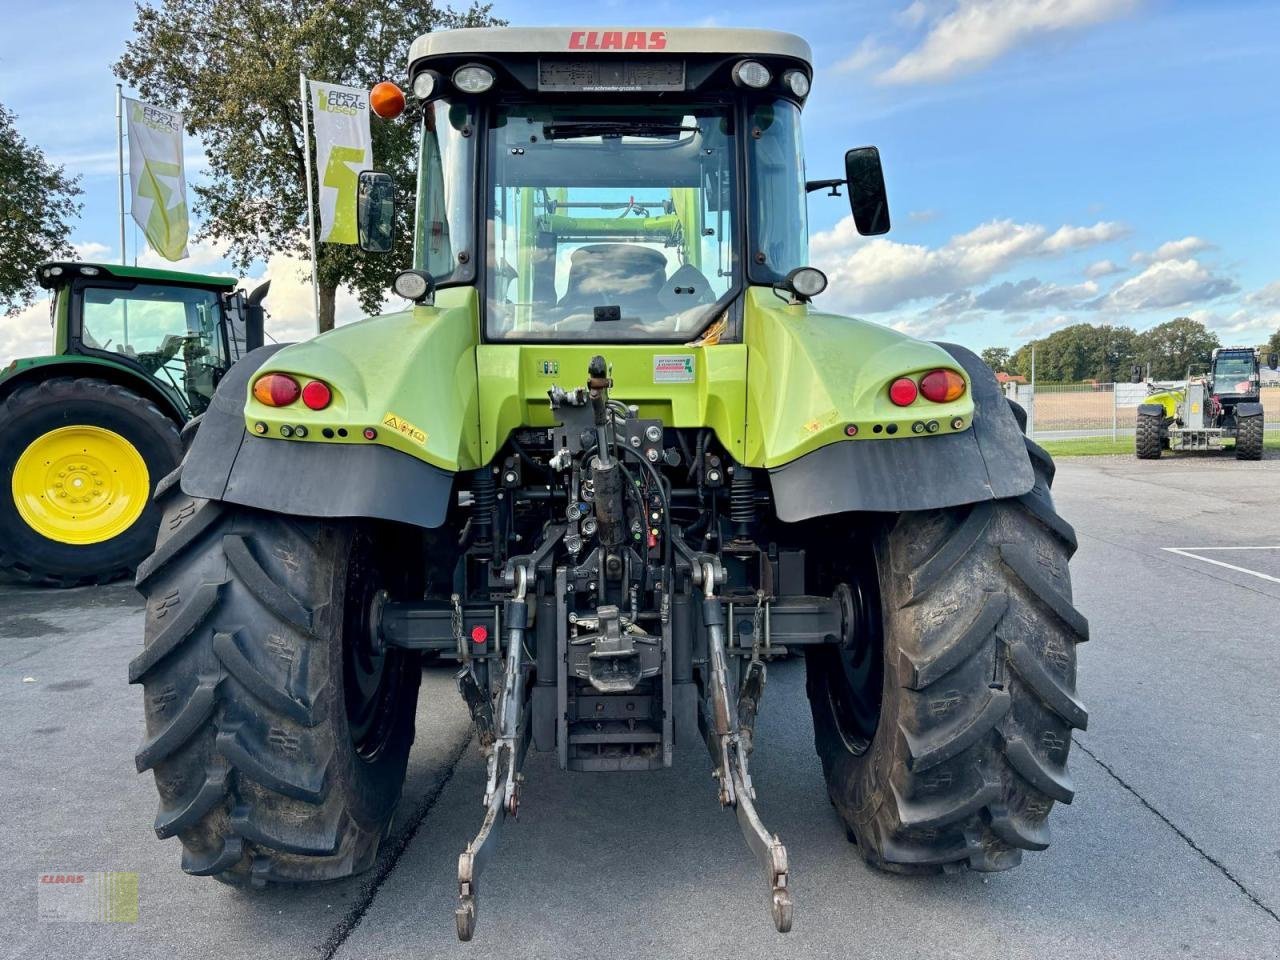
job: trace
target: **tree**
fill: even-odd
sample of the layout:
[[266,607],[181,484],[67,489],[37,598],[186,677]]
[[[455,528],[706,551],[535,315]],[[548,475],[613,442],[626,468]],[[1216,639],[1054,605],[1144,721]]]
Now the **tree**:
[[1219,337],[1207,330],[1204,324],[1186,317],[1180,317],[1154,327],[1140,335],[1139,359],[1151,364],[1151,376],[1155,379],[1176,379],[1185,375],[1190,364],[1207,364],[1212,350],[1220,345]]
[[1275,352],[1280,353],[1280,329],[1277,329],[1270,338],[1264,351],[1265,352]]
[[[307,258],[305,165],[298,75],[368,88],[379,81],[403,77],[411,41],[431,30],[495,24],[488,5],[474,5],[463,14],[429,0],[385,0],[375,3],[340,0],[161,0],[159,7],[138,3],[133,36],[114,68],[116,75],[136,88],[142,96],[184,112],[188,134],[202,138],[209,162],[209,182],[194,186],[195,211],[203,221],[197,238],[225,241],[236,268],[247,271],[250,263],[280,251]],[[354,289],[367,313],[377,311],[396,273],[408,265],[412,243],[412,202],[400,202],[393,255],[368,255],[351,245],[319,244],[317,273],[320,296],[319,329],[332,329],[336,291],[344,285]],[[390,122],[371,117],[375,165],[395,177],[398,197],[414,197],[416,127],[407,117]]]
[[68,177],[62,166],[51,164],[40,149],[30,145],[14,127],[15,115],[0,104],[0,209],[0,309],[11,314],[31,302],[35,291],[35,269],[43,261],[74,256],[68,241],[72,218],[78,215],[82,205],[75,199],[82,193],[78,177]]
[[1033,345],[1036,353],[1036,379],[1041,382],[1069,382],[1090,379],[1106,382],[1128,380],[1137,347],[1138,335],[1129,327],[1105,325],[1076,324],[1057,331],[1042,339],[1030,342],[1017,350],[1010,362],[1010,370],[1029,378],[1031,374],[1031,352]]
[[981,351],[981,359],[995,372],[1008,372],[1011,356],[1010,349],[1003,347],[990,347]]

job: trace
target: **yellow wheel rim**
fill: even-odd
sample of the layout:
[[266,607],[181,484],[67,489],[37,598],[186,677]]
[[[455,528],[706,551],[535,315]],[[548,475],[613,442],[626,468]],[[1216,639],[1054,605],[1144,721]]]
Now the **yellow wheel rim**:
[[114,538],[132,526],[144,510],[151,489],[145,460],[131,442],[113,431],[87,424],[57,428],[35,439],[18,458],[12,477],[12,493],[19,515],[32,530],[55,542],[78,545],[94,544]]

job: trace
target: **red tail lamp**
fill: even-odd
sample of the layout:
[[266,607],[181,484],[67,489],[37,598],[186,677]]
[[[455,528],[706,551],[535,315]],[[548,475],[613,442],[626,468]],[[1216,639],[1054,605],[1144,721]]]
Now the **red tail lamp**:
[[952,370],[938,369],[927,374],[920,380],[920,392],[929,400],[936,403],[951,402],[961,397],[967,388],[964,378],[958,373]]
[[313,410],[323,410],[331,403],[332,394],[328,385],[322,381],[311,380],[302,389],[301,395],[304,405]]
[[253,388],[253,396],[260,402],[271,407],[279,407],[288,405],[297,400],[301,392],[300,384],[293,378],[287,375],[278,373],[269,373],[262,376],[255,381]]
[[890,401],[901,407],[909,406],[917,399],[918,393],[916,382],[908,377],[903,377],[896,380],[890,385],[889,392]]

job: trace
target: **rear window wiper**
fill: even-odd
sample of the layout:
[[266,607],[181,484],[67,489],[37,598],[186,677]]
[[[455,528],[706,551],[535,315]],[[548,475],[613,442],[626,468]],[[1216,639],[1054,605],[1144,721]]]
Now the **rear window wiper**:
[[549,140],[599,136],[603,138],[630,136],[674,136],[684,132],[697,133],[701,131],[699,127],[670,122],[650,121],[571,121],[544,124],[544,137]]

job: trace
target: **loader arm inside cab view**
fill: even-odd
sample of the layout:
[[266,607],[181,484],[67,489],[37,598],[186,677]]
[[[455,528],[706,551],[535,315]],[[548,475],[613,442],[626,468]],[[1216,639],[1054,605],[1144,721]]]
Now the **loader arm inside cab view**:
[[[707,750],[717,800],[733,813],[765,879],[761,897],[778,932],[792,927],[791,863],[782,840],[764,825],[777,813],[749,767],[770,663],[803,657],[817,751],[831,800],[862,857],[885,870],[1006,869],[1049,842],[1049,809],[1074,795],[1065,754],[1088,715],[1074,696],[1075,650],[1088,625],[1071,604],[1072,529],[1053,510],[1050,457],[1024,437],[991,372],[965,348],[917,341],[879,325],[819,311],[826,278],[807,263],[807,190],[799,121],[813,73],[808,44],[785,33],[720,29],[595,31],[539,28],[452,31],[419,38],[409,58],[410,109],[394,122],[418,124],[421,141],[412,266],[393,285],[408,307],[293,345],[254,352],[226,376],[162,505],[170,522],[138,580],[150,603],[145,645],[130,673],[148,691],[181,691],[172,707],[149,709],[138,769],[154,769],[162,801],[157,833],[180,837],[187,872],[266,884],[343,877],[372,865],[404,780],[422,661],[451,661],[487,765],[476,834],[458,856],[457,935],[475,934],[480,887],[505,821],[519,809],[530,749],[583,779],[582,803],[591,804],[591,774],[639,775],[671,766],[678,752]],[[848,151],[842,179],[860,232],[882,234],[890,224],[879,153],[870,147]],[[359,205],[361,236],[385,238],[393,212],[383,200]],[[210,662],[220,663],[230,682],[211,681]]]

